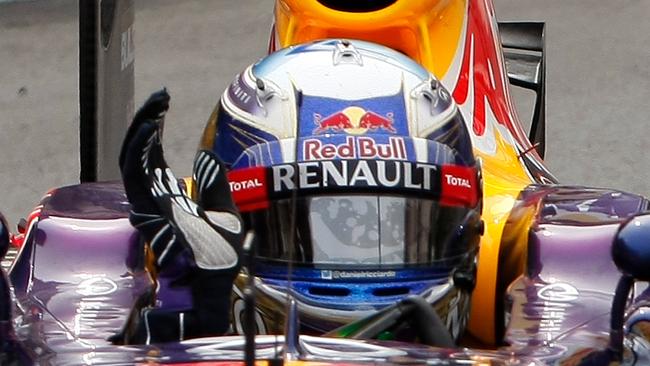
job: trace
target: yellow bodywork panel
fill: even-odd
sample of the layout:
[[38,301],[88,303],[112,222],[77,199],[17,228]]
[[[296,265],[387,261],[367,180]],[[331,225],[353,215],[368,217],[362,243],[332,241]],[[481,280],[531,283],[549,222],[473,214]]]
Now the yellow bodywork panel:
[[461,0],[398,1],[386,8],[368,13],[356,13],[339,11],[328,8],[316,1],[294,0],[281,0],[276,3],[275,14],[275,27],[280,48],[292,45],[325,38],[342,38],[357,39],[382,44],[402,52],[419,61],[439,78],[446,74],[456,53],[456,49],[462,34],[466,2]]
[[505,142],[498,131],[495,137],[500,144],[495,155],[488,155],[475,150],[475,154],[482,160],[483,188],[484,200],[482,217],[485,223],[485,233],[481,239],[480,246],[477,284],[473,294],[469,328],[470,333],[484,343],[493,344],[497,341],[495,331],[495,296],[503,296],[503,293],[497,293],[497,277],[498,271],[511,271],[521,273],[519,268],[499,268],[499,257],[503,238],[504,228],[518,196],[521,191],[532,182],[519,162],[517,153],[514,148]]

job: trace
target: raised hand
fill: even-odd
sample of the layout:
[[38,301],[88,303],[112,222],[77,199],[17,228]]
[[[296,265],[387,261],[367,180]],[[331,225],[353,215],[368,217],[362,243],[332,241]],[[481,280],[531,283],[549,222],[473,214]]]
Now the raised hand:
[[160,282],[155,297],[166,291],[165,286],[172,288],[186,288],[191,297],[191,309],[165,308],[165,301],[140,302],[121,333],[111,339],[116,343],[146,343],[174,341],[201,336],[217,335],[225,332],[229,326],[230,291],[233,281],[239,270],[239,256],[243,235],[243,223],[232,201],[224,165],[211,151],[199,151],[195,159],[193,177],[193,190],[197,200],[192,200],[186,192],[185,184],[178,180],[165,162],[162,145],[162,129],[170,98],[166,90],[161,90],[150,97],[136,115],[125,137],[119,161],[127,197],[131,205],[130,222],[144,238],[153,257],[156,271],[161,276],[167,276],[167,281]]
[[128,199],[132,206],[131,222],[145,237],[148,241],[158,267],[163,267],[183,249],[189,250],[198,268],[209,270],[237,268],[238,264],[238,254],[243,236],[243,225],[231,198],[223,164],[211,151],[200,151],[196,156],[193,174],[199,205],[192,200],[169,168],[164,159],[161,139],[164,117],[169,105],[169,94],[164,90],[152,95],[135,117],[126,137],[120,158],[123,178]]

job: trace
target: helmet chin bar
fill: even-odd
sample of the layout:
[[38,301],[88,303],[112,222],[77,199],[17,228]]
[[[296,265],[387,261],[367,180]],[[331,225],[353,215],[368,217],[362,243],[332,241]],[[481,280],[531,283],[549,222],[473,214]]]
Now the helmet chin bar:
[[415,331],[418,338],[421,343],[436,347],[451,348],[457,346],[445,325],[429,302],[419,295],[407,297],[392,305],[359,320],[329,332],[328,336],[344,335],[348,339],[375,339],[395,328],[402,324],[408,323]]

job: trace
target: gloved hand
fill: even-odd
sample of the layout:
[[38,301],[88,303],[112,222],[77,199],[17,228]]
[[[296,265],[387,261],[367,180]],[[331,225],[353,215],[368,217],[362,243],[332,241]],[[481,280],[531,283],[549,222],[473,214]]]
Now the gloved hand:
[[225,332],[229,326],[230,289],[240,267],[240,254],[243,237],[243,223],[232,200],[224,164],[210,151],[199,151],[195,158],[193,180],[197,201],[193,201],[165,162],[162,145],[162,129],[170,98],[165,89],[153,94],[136,114],[127,132],[119,158],[120,167],[127,197],[131,205],[130,221],[146,241],[154,257],[156,269],[160,272],[171,269],[174,273],[182,273],[183,281],[182,286],[188,286],[192,297],[192,309],[167,309],[164,305],[135,308],[123,331],[111,339],[116,343],[146,343],[174,341],[201,336],[217,335]]
[[130,221],[147,240],[155,256],[157,267],[163,267],[184,248],[190,252],[198,268],[209,270],[235,269],[239,266],[238,255],[243,237],[243,224],[232,200],[223,163],[210,151],[199,151],[195,159],[193,176],[200,206],[190,198],[165,162],[162,145],[162,129],[170,98],[165,89],[152,95],[136,115],[126,135],[119,161],[127,197],[132,207]]

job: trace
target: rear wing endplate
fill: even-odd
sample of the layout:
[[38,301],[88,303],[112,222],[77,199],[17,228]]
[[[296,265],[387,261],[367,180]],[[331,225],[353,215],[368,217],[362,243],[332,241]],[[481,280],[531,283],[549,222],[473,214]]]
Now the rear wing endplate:
[[512,85],[518,86],[535,92],[536,98],[529,135],[529,139],[542,159],[545,151],[545,133],[546,127],[545,114],[546,104],[545,91],[546,85],[545,72],[545,22],[499,22],[498,26],[509,80]]

